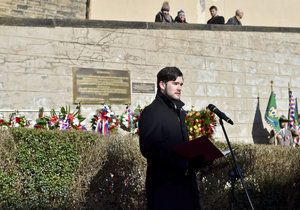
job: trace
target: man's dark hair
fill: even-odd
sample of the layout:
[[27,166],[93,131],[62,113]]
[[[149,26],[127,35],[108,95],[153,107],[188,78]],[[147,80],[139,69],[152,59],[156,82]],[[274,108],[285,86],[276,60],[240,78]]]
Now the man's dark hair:
[[217,11],[218,10],[216,6],[212,6],[208,9],[210,10],[215,9]]
[[178,78],[176,77],[182,77],[183,75],[181,71],[176,67],[165,67],[158,72],[157,77],[157,89],[160,89],[159,82],[160,84],[160,81],[166,82],[170,81],[174,81]]

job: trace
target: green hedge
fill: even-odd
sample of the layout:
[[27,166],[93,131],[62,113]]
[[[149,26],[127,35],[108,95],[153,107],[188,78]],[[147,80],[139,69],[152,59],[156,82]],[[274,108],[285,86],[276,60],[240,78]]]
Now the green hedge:
[[[0,209],[145,209],[144,188],[146,161],[140,154],[137,136],[125,135],[99,136],[86,132],[68,131],[64,132],[27,129],[13,129],[9,130],[0,130]],[[245,180],[254,205],[255,209],[299,209],[298,205],[300,196],[300,151],[296,148],[287,148],[263,145],[234,145],[239,163],[245,175]],[[216,161],[212,166],[203,169],[198,174],[200,188],[203,192],[203,204],[205,209],[225,209],[229,207],[228,197],[230,192],[228,172],[231,167],[230,157]],[[246,197],[240,182],[236,182],[236,209],[249,209]],[[221,147],[227,147],[222,143],[217,143]]]

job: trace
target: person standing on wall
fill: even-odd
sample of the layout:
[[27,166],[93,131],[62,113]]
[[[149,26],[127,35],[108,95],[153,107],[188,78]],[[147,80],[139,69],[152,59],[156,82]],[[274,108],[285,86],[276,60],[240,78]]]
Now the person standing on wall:
[[180,99],[184,80],[182,72],[176,67],[165,67],[157,73],[157,93],[153,102],[142,111],[139,123],[139,127],[140,135],[139,140],[141,153],[147,160],[146,190],[147,204],[148,209],[153,210],[197,210],[201,209],[199,191],[195,171],[200,168],[206,165],[200,158],[189,160],[180,156],[173,150],[173,146],[188,141],[188,133],[185,124],[185,119],[186,113],[183,109],[184,104]]
[[170,9],[169,3],[166,1],[164,1],[162,7],[160,13],[159,11],[155,18],[155,22],[165,22],[170,23],[174,22],[173,18],[172,17],[169,13]]
[[186,21],[185,12],[183,10],[179,10],[176,17],[175,18],[175,22],[180,23],[188,23]]
[[236,9],[235,15],[236,16],[232,17],[229,19],[228,20],[226,24],[229,25],[240,25],[240,26],[242,25],[241,21],[242,17],[243,19],[244,13],[242,10],[238,9],[237,11]]
[[209,10],[211,15],[211,20],[210,18],[207,22],[207,24],[224,24],[225,22],[225,20],[223,16],[219,16],[218,14],[218,10],[216,6],[211,6]]

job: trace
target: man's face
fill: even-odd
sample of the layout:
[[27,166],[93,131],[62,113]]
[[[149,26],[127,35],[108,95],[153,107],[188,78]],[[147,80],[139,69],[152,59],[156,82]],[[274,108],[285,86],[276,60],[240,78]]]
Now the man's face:
[[281,128],[287,128],[288,124],[288,122],[284,121],[282,122],[281,123]]
[[183,83],[183,77],[176,77],[178,78],[174,81],[169,81],[166,83],[162,82],[162,81],[159,83],[162,93],[169,97],[170,99],[179,100],[181,96],[181,94]]
[[211,9],[210,12],[211,16],[213,17],[217,15],[217,10],[213,9]]
[[238,19],[242,19],[244,14],[243,11],[239,11],[237,14],[237,16],[240,18]]
[[167,10],[163,10],[164,15],[165,14],[169,14],[169,11]]

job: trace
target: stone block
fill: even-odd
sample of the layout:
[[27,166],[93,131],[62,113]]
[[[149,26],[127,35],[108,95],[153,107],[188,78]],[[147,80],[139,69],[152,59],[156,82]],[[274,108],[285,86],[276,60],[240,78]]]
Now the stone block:
[[246,79],[245,83],[246,85],[257,86],[264,86],[269,85],[271,80],[273,79],[266,75],[252,74],[250,74],[246,73]]
[[199,96],[197,97],[191,97],[191,105],[195,107],[195,110],[199,110],[204,109],[208,106],[209,103],[211,103],[209,98],[207,96],[203,97]]
[[300,66],[298,65],[289,65],[281,64],[283,65],[278,65],[279,70],[279,74],[282,75],[291,76],[289,75],[296,76],[300,76]]
[[204,70],[197,70],[193,76],[193,82],[197,82],[201,84],[202,83],[218,83],[219,76],[219,72],[218,71],[208,70],[210,71]]
[[175,57],[173,53],[163,53],[151,52],[145,51],[145,64],[148,65],[153,65],[151,64],[166,66],[175,66],[179,64],[176,62]]
[[195,97],[193,100],[195,106],[199,106],[203,108],[207,107],[209,103],[210,104],[213,104],[219,108],[221,110],[225,112],[231,111],[233,115],[233,111],[238,110],[247,110],[247,107],[243,107],[243,102],[239,102],[243,99],[239,100],[232,98],[224,98],[210,97],[208,96],[204,97],[198,96],[200,97]]
[[[277,87],[288,87],[288,83],[292,80],[290,79],[294,76],[290,75],[292,76],[275,76],[271,79],[274,81],[274,85],[276,84]],[[294,84],[298,87],[299,87],[299,84]]]
[[207,94],[206,85],[204,84],[194,83],[190,83],[192,84],[188,84],[188,86],[184,88],[186,89],[191,88],[191,91],[189,95],[191,97],[195,96],[196,97],[203,96],[207,96]]
[[263,74],[278,75],[279,73],[279,71],[278,64],[274,63],[267,63],[259,62],[261,63],[257,63],[257,72],[255,73],[259,74]]
[[213,70],[228,71],[232,71],[231,62],[231,60],[229,59],[218,58],[217,56],[215,57],[207,57],[205,58],[206,64],[206,69],[209,70]]
[[222,84],[207,84],[207,95],[210,97],[233,97],[233,89],[232,85]]
[[257,71],[257,63],[252,61],[242,60],[232,60],[232,71],[235,72],[242,73],[240,72],[251,73],[256,73]]
[[235,138],[239,139],[236,141],[238,142],[244,142],[245,138],[251,138],[251,130],[249,130],[248,124],[244,123],[246,124],[238,123],[240,124],[236,124],[233,126],[226,126],[226,128],[228,135],[230,139]]
[[254,121],[255,115],[256,114],[252,112],[254,111],[235,111],[234,116],[235,122],[236,124],[245,123],[252,124]]
[[23,91],[43,92],[44,91],[45,93],[50,92],[63,92],[67,93],[72,94],[72,81],[70,76],[48,75],[41,72],[38,74],[27,74],[11,73],[7,73],[8,80],[4,84],[4,90],[13,90],[22,92]]
[[160,69],[159,67],[155,66],[136,65],[134,64],[125,64],[125,69],[130,71],[131,78],[133,78],[130,80],[137,82],[151,82],[156,84],[156,76]]
[[270,92],[269,88],[257,86],[238,85],[237,85],[234,85],[234,96],[238,98],[256,98],[258,97],[265,98],[269,96]]
[[218,83],[227,84],[245,84],[245,73],[237,73],[221,71],[222,72],[218,72]]

